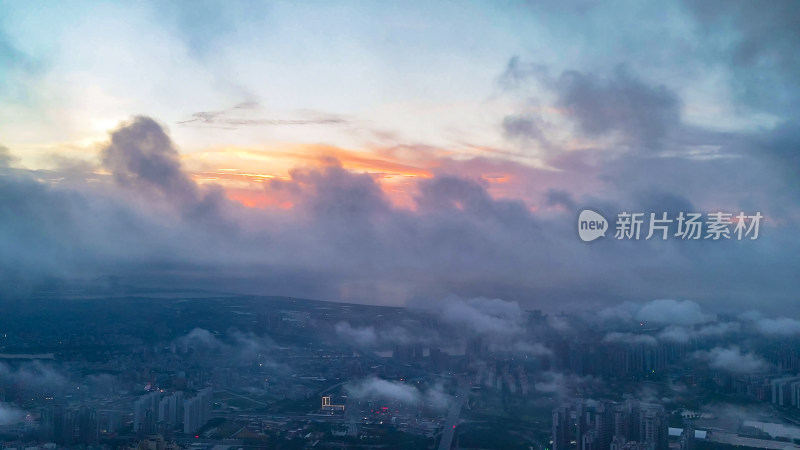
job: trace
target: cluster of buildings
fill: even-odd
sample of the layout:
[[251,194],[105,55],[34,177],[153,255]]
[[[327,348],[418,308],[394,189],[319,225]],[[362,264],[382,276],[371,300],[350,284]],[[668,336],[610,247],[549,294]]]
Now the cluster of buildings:
[[552,433],[552,450],[566,450],[570,449],[585,450],[667,450],[669,436],[668,415],[662,406],[630,400],[622,403],[604,401],[579,400],[553,410]]
[[99,437],[99,423],[97,410],[88,406],[83,406],[71,408],[58,406],[51,406],[40,409],[41,414],[39,433],[41,440],[67,446],[76,445],[94,445],[98,443]]
[[211,388],[205,388],[190,398],[185,398],[184,393],[180,391],[165,395],[159,391],[151,392],[142,396],[134,402],[133,413],[133,430],[137,435],[142,436],[157,434],[170,437],[176,428],[187,434],[195,433],[212,418],[213,392]]

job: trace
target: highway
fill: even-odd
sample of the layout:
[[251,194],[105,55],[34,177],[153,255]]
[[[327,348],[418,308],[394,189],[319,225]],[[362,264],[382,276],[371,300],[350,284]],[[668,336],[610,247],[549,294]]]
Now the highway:
[[439,450],[450,450],[458,422],[461,410],[469,397],[471,385],[470,383],[463,383],[460,388],[456,397],[448,412],[439,446]]

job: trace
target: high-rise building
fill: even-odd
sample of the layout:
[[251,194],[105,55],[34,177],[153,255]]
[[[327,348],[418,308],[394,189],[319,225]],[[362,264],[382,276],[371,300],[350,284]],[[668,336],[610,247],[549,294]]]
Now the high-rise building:
[[183,419],[183,392],[179,391],[160,400],[158,410],[158,422],[167,424],[173,428],[181,424]]
[[85,445],[97,445],[99,438],[98,416],[96,410],[87,406],[82,406],[79,411],[78,422],[78,443]]
[[97,443],[96,431],[97,423],[96,412],[88,407],[77,409],[61,406],[50,406],[40,409],[40,436],[42,440],[52,441],[61,445],[68,446],[78,443]]
[[781,406],[795,406],[794,403],[798,401],[794,393],[794,387],[797,386],[796,382],[800,381],[800,378],[796,377],[781,377],[771,381],[771,387],[772,403]]
[[679,440],[680,450],[694,450],[695,446],[695,431],[693,425],[689,423],[684,426],[684,427]]
[[639,441],[652,445],[655,450],[668,450],[668,419],[665,411],[663,407],[659,405],[646,405],[640,413],[640,432]]
[[572,435],[571,431],[572,423],[570,417],[571,409],[567,407],[560,407],[553,410],[552,429],[553,450],[566,450],[570,448],[570,443]]
[[668,450],[668,422],[666,413],[663,407],[659,405],[642,404],[635,401],[629,401],[624,404],[610,402],[578,401],[569,405],[554,409],[552,430],[554,450],[562,450],[572,448],[579,450],[630,450],[635,449]]
[[193,397],[184,401],[183,406],[184,414],[183,419],[184,429],[184,433],[189,434],[194,433],[201,429],[211,418],[212,414],[213,392],[211,388],[207,388],[200,391]]
[[158,407],[161,395],[159,392],[152,392],[142,396],[134,402],[134,432],[141,437],[151,434],[156,433],[156,424],[158,420]]

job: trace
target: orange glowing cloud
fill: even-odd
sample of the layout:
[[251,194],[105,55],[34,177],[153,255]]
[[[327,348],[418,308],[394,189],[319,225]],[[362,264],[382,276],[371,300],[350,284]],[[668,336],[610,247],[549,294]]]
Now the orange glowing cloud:
[[[298,168],[319,168],[336,164],[349,171],[371,175],[394,207],[413,210],[416,206],[414,199],[418,179],[430,178],[450,160],[451,151],[432,148],[398,147],[374,149],[367,151],[351,150],[333,146],[290,143],[260,149],[238,148],[224,148],[191,153],[182,155],[183,162],[198,183],[214,183],[224,187],[229,198],[247,207],[287,209],[293,207],[290,199],[276,198],[263,187],[272,179],[290,179],[292,170]],[[470,176],[483,180],[492,195],[496,197],[514,197],[515,179],[512,174],[492,164],[480,164],[474,159]]]
[[292,169],[300,167],[323,167],[335,162],[350,171],[372,175],[395,206],[410,207],[413,203],[409,190],[412,184],[409,180],[432,177],[432,161],[419,161],[409,162],[398,159],[392,150],[369,152],[348,150],[332,146],[295,144],[285,144],[264,150],[229,148],[192,153],[183,155],[184,163],[193,174],[193,179],[199,183],[213,183],[222,185],[228,193],[228,197],[248,207],[273,208],[291,208],[291,202],[270,198],[263,189],[263,183],[273,179],[288,179]]
[[290,201],[269,195],[263,190],[228,188],[225,191],[228,198],[250,208],[262,208],[291,209],[295,205]]

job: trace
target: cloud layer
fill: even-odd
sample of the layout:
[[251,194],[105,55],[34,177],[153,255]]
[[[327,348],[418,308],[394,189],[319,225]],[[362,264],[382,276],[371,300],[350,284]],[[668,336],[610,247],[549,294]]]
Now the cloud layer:
[[[658,299],[668,299],[628,313],[638,321],[671,323],[661,338],[679,341],[695,334],[722,332],[698,327],[712,314],[722,309],[747,310],[754,301],[768,311],[796,315],[799,219],[798,187],[797,58],[796,4],[782,1],[767,9],[736,2],[730,5],[631,6],[625,15],[601,5],[583,8],[528,5],[516,12],[531,20],[523,38],[535,44],[540,54],[515,54],[523,45],[484,48],[485,61],[422,61],[427,53],[403,47],[393,50],[429,70],[403,84],[377,80],[396,80],[397,71],[372,61],[334,65],[347,73],[259,65],[263,51],[232,22],[291,35],[291,30],[256,26],[241,5],[232,4],[206,19],[221,31],[218,37],[198,33],[180,10],[170,10],[153,22],[148,7],[114,7],[106,27],[125,22],[153,25],[153,42],[121,33],[107,38],[142,62],[141,74],[118,73],[103,65],[125,51],[95,53],[92,28],[62,37],[71,60],[52,61],[62,74],[37,63],[36,48],[21,45],[35,31],[0,23],[0,78],[0,95],[27,120],[1,106],[0,132],[14,143],[0,149],[0,297],[22,297],[45,282],[113,276],[129,284],[207,288],[399,305],[416,298],[445,299],[429,306],[454,326],[472,327],[478,332],[515,334],[514,312],[487,310],[504,305],[487,299],[501,298],[520,309],[570,310]],[[761,212],[765,218],[758,241],[688,242],[682,240],[619,242],[608,237],[587,246],[575,237],[575,217],[586,206],[612,216],[620,211],[663,212]],[[294,168],[259,174],[205,159],[210,154],[244,154],[268,168],[273,161],[263,142],[294,158]],[[25,139],[43,130],[56,154],[37,170],[26,169],[30,148],[44,148]],[[360,57],[338,41],[304,61],[338,62],[340,56]],[[318,28],[341,33],[344,42],[366,42],[325,17],[316,17]],[[53,81],[64,88],[44,115],[36,109]],[[83,100],[110,97],[113,90],[136,98],[94,108]],[[384,338],[368,329],[342,326],[339,332],[364,341]],[[777,334],[796,333],[793,321],[762,324]],[[112,129],[99,143],[84,131],[88,124]],[[241,193],[260,199],[265,208],[244,208]],[[264,97],[282,104],[282,109],[257,111]],[[214,49],[226,63],[208,67],[205,59]],[[548,36],[561,36],[569,54],[551,46]],[[470,30],[471,18],[459,15],[453,27]],[[455,49],[427,45],[419,47],[445,56]],[[89,149],[65,129],[83,129],[80,140],[95,142]],[[92,117],[57,113],[86,107]],[[227,92],[206,93],[207,83],[224,85]],[[273,72],[274,84],[249,76]],[[9,23],[26,10],[8,8]],[[448,294],[481,301],[449,302]],[[286,151],[285,141],[310,146]],[[404,98],[384,98],[396,89],[404,91]],[[385,55],[370,41],[368,54]],[[223,36],[236,44],[222,45],[214,39]],[[321,125],[337,131],[315,135]],[[121,120],[135,110],[151,112]],[[487,11],[499,20],[509,12]],[[489,32],[485,42],[503,40]],[[208,132],[215,124],[233,128]],[[66,157],[83,152],[80,162]],[[335,12],[352,18],[353,10]]]

